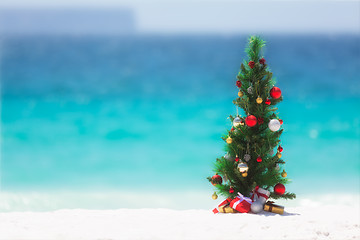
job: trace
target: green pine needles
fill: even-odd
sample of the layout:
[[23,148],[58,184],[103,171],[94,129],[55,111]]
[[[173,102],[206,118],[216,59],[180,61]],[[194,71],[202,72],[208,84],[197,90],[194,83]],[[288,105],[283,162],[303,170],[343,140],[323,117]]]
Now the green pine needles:
[[[294,193],[274,191],[274,186],[279,183],[284,185],[288,183],[287,175],[284,169],[285,162],[282,158],[282,148],[280,144],[280,136],[283,130],[280,126],[283,121],[278,117],[275,105],[282,101],[281,90],[274,86],[275,82],[271,73],[262,54],[262,49],[265,45],[265,41],[256,36],[250,36],[247,50],[248,58],[241,66],[240,71],[237,76],[237,80],[236,84],[239,89],[238,97],[232,102],[237,106],[244,110],[245,117],[230,115],[230,119],[233,124],[233,128],[222,138],[226,143],[226,155],[217,159],[215,163],[214,170],[222,179],[218,176],[208,177],[208,180],[215,185],[217,193],[226,197],[235,197],[238,191],[248,197],[255,187],[258,186],[271,192],[270,198],[276,199],[281,198],[288,199],[292,199],[296,197]],[[243,168],[239,169],[239,163]]]

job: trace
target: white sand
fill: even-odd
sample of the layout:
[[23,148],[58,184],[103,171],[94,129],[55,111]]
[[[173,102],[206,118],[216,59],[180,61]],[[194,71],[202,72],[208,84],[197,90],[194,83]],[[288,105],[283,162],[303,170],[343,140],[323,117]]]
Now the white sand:
[[285,208],[286,212],[283,216],[266,212],[257,215],[251,214],[214,214],[209,210],[180,210],[158,209],[130,209],[108,210],[84,210],[78,209],[47,212],[18,212],[0,213],[0,239],[100,239],[104,240],[117,239],[220,239],[360,239],[360,213],[358,208],[347,206],[340,205],[336,206],[313,206],[289,208]]

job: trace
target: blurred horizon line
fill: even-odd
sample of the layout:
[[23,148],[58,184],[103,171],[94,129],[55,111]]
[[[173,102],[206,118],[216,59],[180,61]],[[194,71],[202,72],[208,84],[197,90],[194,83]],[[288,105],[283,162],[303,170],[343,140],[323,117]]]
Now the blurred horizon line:
[[140,5],[133,4],[121,6],[101,6],[96,8],[88,6],[58,7],[35,6],[30,8],[22,7],[0,7],[0,33],[5,34],[73,34],[90,34],[94,35],[103,34],[117,35],[132,34],[165,34],[169,35],[188,34],[220,34],[225,35],[248,34],[260,32],[265,34],[274,33],[279,34],[283,33],[288,34],[360,34],[360,14],[357,10],[360,6],[360,2],[270,2],[256,2],[261,4],[261,8],[250,2],[229,2],[222,4],[215,2],[210,2],[205,5],[197,3],[176,3],[144,3]]

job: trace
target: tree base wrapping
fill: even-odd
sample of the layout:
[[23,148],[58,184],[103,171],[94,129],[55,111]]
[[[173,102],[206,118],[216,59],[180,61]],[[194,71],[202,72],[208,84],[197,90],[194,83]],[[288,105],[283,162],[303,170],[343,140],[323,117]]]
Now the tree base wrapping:
[[260,201],[253,201],[249,198],[245,197],[241,194],[239,192],[239,195],[235,198],[228,198],[219,204],[217,208],[213,209],[213,213],[215,214],[220,213],[250,213],[252,208],[251,206],[255,203],[260,205],[261,209],[257,210],[255,211],[257,212],[251,211],[254,213],[258,213],[262,211],[262,210],[282,215],[284,212],[284,206],[277,205],[272,202],[273,201],[268,201],[264,204]]

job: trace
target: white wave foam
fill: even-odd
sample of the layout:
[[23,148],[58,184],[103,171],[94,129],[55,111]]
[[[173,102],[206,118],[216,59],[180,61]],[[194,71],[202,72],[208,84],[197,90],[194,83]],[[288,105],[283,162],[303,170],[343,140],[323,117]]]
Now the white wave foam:
[[[211,209],[223,200],[221,196],[215,201],[211,199],[211,193],[207,192],[195,192],[191,191],[177,192],[84,192],[67,191],[69,192],[4,192],[0,193],[0,211],[4,212],[13,211],[49,211],[61,209],[108,209],[131,208],[165,208],[181,210],[188,209]],[[359,209],[360,203],[360,194],[340,194],[298,195],[298,199],[292,200],[276,200],[277,203],[286,207],[313,207],[337,205],[351,206]]]

